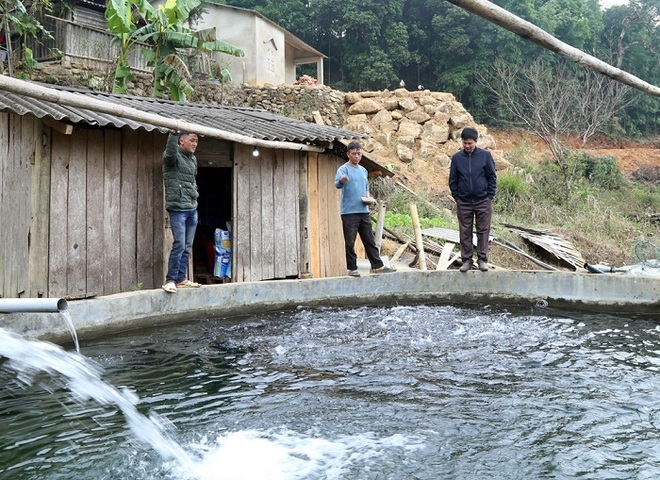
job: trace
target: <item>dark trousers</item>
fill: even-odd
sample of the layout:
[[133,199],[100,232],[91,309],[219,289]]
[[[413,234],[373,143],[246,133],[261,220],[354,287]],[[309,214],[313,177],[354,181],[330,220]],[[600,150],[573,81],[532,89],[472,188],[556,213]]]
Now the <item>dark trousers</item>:
[[357,270],[357,258],[354,247],[357,234],[359,234],[366,251],[372,269],[376,269],[383,266],[377,246],[376,247],[369,213],[358,213],[354,214],[349,214],[341,215],[345,243],[346,261],[348,270]]
[[477,256],[478,260],[488,261],[488,241],[490,232],[492,213],[492,200],[488,198],[483,200],[471,201],[457,200],[457,216],[459,224],[461,257],[463,262],[473,259],[473,224],[476,224],[477,250]]

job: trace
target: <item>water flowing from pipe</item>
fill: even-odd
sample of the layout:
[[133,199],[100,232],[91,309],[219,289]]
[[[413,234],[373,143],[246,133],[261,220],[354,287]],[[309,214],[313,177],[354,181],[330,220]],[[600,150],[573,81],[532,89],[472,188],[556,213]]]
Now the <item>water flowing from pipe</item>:
[[26,385],[31,385],[35,376],[41,372],[61,379],[74,398],[81,402],[92,399],[102,405],[116,406],[123,414],[132,433],[139,441],[153,449],[165,460],[174,460],[186,470],[190,469],[194,463],[193,459],[175,442],[165,434],[162,421],[157,416],[145,417],[136,408],[138,397],[127,389],[120,391],[100,378],[101,369],[83,356],[67,352],[60,347],[51,343],[26,339],[12,332],[0,329],[0,356],[6,359],[2,367],[14,371],[18,381]]

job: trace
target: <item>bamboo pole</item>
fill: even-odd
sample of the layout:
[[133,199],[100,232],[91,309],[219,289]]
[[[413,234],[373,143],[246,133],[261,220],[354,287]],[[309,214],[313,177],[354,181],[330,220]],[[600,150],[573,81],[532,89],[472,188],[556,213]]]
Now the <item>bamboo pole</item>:
[[423,240],[421,232],[421,228],[416,205],[415,203],[410,204],[410,209],[414,232],[415,234],[415,239],[419,255],[418,261],[420,270],[425,271],[427,270],[426,260],[425,256]]
[[535,25],[486,0],[446,0],[461,8],[477,15],[541,46],[567,58],[572,61],[629,86],[654,96],[660,97],[660,87],[652,85],[633,75],[609,64],[561,41]]
[[156,126],[178,131],[188,131],[209,137],[222,139],[256,147],[283,149],[299,151],[324,152],[325,148],[316,146],[289,142],[283,142],[262,140],[198,124],[177,119],[173,119],[91,97],[45,87],[25,81],[5,76],[0,74],[0,89],[44,101],[113,115]]
[[375,238],[375,242],[377,247],[380,252],[382,246],[383,238],[383,234],[385,215],[386,206],[384,201],[378,201],[378,214],[376,226]]

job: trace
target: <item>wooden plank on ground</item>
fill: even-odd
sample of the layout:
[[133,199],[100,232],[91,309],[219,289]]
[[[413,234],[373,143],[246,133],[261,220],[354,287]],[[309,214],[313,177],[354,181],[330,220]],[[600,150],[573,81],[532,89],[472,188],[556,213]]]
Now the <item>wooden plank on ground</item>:
[[436,265],[436,270],[439,271],[443,271],[448,269],[452,264],[458,260],[461,256],[460,252],[457,252],[447,260],[443,263],[439,261],[437,267]]
[[450,257],[455,246],[455,244],[450,242],[446,242],[443,246],[436,268],[436,270],[446,270],[449,265],[447,263]]
[[390,260],[390,262],[395,262],[400,258],[404,251],[408,248],[410,242],[406,242],[400,246]]

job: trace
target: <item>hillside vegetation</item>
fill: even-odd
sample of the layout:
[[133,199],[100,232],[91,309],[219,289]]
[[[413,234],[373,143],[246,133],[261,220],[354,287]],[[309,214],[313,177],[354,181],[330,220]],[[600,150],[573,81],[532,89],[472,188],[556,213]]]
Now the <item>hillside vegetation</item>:
[[[500,242],[491,244],[490,260],[494,265],[510,269],[537,270],[541,268],[526,257],[498,244],[511,242],[530,255],[561,270],[575,270],[572,266],[531,244],[505,226],[512,225],[552,232],[573,243],[587,263],[615,266],[633,265],[654,255],[649,245],[655,246],[655,259],[660,255],[660,140],[613,145],[605,139],[595,140],[588,150],[574,150],[571,156],[572,175],[568,180],[550,160],[550,155],[538,140],[523,131],[490,129],[489,133],[495,140],[495,147],[513,167],[498,172],[498,193],[494,203],[493,234]],[[374,188],[387,202],[386,227],[394,231],[412,235],[409,205],[413,202],[417,205],[423,228],[438,227],[458,229],[453,202],[450,200],[446,175],[411,175],[408,171],[433,171],[424,164],[430,160],[414,160],[409,164],[397,162],[396,158],[379,158],[379,162],[391,162],[398,174],[393,181],[376,181]],[[399,242],[390,241],[385,244],[386,253],[393,254]],[[396,185],[397,179],[405,179],[406,189]]]

